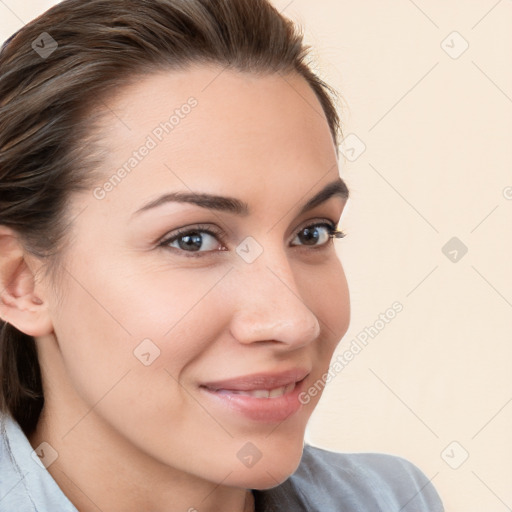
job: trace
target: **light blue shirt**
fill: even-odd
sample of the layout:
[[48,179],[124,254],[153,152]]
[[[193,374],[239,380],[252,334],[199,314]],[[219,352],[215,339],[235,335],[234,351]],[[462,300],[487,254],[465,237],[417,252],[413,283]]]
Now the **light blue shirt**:
[[[348,454],[333,452],[305,444],[302,459],[296,472],[284,482],[276,487],[262,491],[254,490],[256,512],[445,512],[440,498],[430,481],[418,468],[403,458],[379,453],[360,453]],[[77,512],[76,508],[64,494],[37,456],[18,423],[9,416],[0,414],[0,512]]]

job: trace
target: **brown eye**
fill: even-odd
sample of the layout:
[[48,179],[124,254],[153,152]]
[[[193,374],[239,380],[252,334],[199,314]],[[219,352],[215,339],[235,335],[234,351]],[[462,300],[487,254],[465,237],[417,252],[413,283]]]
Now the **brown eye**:
[[185,228],[172,233],[157,245],[166,248],[170,248],[187,254],[185,255],[200,255],[202,253],[217,251],[220,245],[219,239],[222,235],[211,230],[197,226],[193,228]]
[[326,244],[337,232],[334,224],[324,223],[319,224],[315,224],[302,228],[298,233],[292,243],[295,243],[297,239],[299,241],[298,245],[311,246],[321,246]]

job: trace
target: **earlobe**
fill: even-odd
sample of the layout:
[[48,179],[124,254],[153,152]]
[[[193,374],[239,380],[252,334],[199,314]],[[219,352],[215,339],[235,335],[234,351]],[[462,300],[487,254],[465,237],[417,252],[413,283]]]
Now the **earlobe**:
[[28,264],[26,254],[15,231],[0,224],[0,318],[25,334],[32,336],[42,336],[52,332],[52,324],[47,309],[46,303],[36,291],[36,285],[35,274]]

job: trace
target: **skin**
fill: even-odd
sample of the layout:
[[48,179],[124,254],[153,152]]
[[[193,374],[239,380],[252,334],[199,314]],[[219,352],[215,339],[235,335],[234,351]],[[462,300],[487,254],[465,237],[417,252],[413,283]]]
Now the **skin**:
[[[104,117],[102,142],[109,153],[104,165],[104,182],[141,146],[154,128],[193,95],[199,104],[127,177],[100,201],[91,192],[73,195],[69,214],[74,220],[69,235],[74,239],[63,259],[65,269],[57,290],[40,271],[41,262],[25,253],[7,228],[2,227],[2,318],[37,339],[46,403],[31,445],[35,448],[45,440],[58,452],[58,458],[47,469],[79,511],[167,512],[192,510],[237,512],[253,510],[252,495],[247,489],[265,489],[278,485],[296,470],[302,454],[305,427],[322,393],[279,425],[255,422],[239,414],[211,407],[199,390],[199,383],[261,372],[285,370],[297,366],[312,368],[305,389],[326,373],[335,348],[348,329],[350,314],[349,290],[333,239],[320,249],[302,245],[297,235],[303,228],[330,219],[336,226],[347,200],[336,195],[305,214],[297,215],[306,200],[340,176],[335,147],[319,102],[305,80],[297,75],[256,75],[201,65],[185,71],[154,74],[122,90],[108,106],[114,113]],[[249,203],[250,215],[241,216],[182,203],[169,203],[132,217],[135,210],[164,192],[189,190],[234,197]],[[189,257],[176,241],[171,248],[157,247],[157,242],[178,229],[201,224],[226,231],[224,239],[203,235],[202,257]],[[263,247],[263,253],[249,265],[234,250],[249,235]],[[147,337],[159,348],[161,354],[147,367],[132,352]],[[250,469],[240,462],[236,454],[248,441],[256,445],[263,457]]]

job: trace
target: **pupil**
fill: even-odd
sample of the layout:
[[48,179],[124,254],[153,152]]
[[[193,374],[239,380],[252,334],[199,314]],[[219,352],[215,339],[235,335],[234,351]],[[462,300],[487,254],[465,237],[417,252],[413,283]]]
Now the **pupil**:
[[318,229],[316,226],[314,229],[306,228],[303,230],[303,234],[305,234],[305,236],[302,241],[305,245],[315,245],[319,238]]
[[[180,248],[185,249],[191,249],[195,251],[200,250],[202,242],[202,238],[200,234],[194,234],[192,235],[185,235],[180,238],[179,241]],[[184,241],[184,243],[181,242]]]

